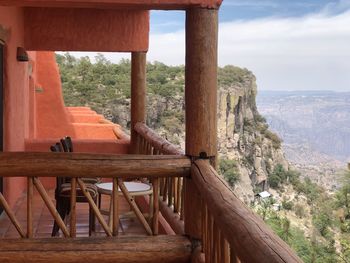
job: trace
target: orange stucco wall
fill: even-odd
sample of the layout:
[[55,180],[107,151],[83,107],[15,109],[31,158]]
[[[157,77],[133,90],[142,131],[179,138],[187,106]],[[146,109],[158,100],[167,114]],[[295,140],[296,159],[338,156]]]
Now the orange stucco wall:
[[49,0],[45,1],[35,0],[0,0],[0,4],[7,5],[27,6],[54,7],[72,7],[107,8],[124,8],[147,9],[183,9],[195,6],[198,6],[206,8],[218,8],[221,4],[223,0],[131,0],[133,1],[127,0]]
[[[16,58],[17,47],[23,47],[25,43],[24,39],[27,20],[24,19],[24,12],[22,8],[0,6],[0,20],[1,38],[5,41],[4,82],[4,151],[49,151],[49,146],[63,136],[69,135],[73,138],[76,151],[88,152],[119,153],[128,153],[129,139],[117,140],[113,130],[119,127],[105,121],[100,115],[88,108],[81,108],[75,109],[65,108],[62,96],[60,77],[54,52],[28,52],[30,60],[29,62],[18,62]],[[26,178],[4,178],[4,195],[12,206],[26,188]],[[49,181],[45,181],[47,186],[53,184]],[[148,43],[148,38],[143,43]]]
[[25,49],[32,50],[65,51],[112,51],[117,52],[148,51],[149,22],[149,12],[142,10],[114,10],[92,9],[56,8],[24,8],[25,30]]
[[[35,125],[35,136],[29,137],[26,141],[25,151],[31,151],[48,152],[51,144],[52,145],[64,136],[70,136],[73,140],[75,152],[111,153],[116,154],[128,153],[129,149],[129,139],[117,140],[113,129],[121,130],[119,126],[105,120],[103,116],[98,114],[88,107],[65,107],[62,94],[62,90],[59,71],[54,52],[31,52],[30,54],[33,60],[33,72],[31,75],[35,86],[34,93],[34,108],[32,112]],[[47,178],[42,178],[43,184],[47,187],[54,187],[54,180]]]
[[[28,81],[23,81],[28,79],[28,64],[17,62],[16,57],[16,51],[18,46],[23,46],[24,42],[23,33],[23,10],[20,8],[6,7],[0,7],[0,24],[6,31],[5,47],[4,76],[4,151],[23,151],[25,146],[24,141],[27,131],[28,133],[27,124],[29,119],[28,112],[29,104],[28,97],[29,91],[28,89],[29,85]],[[10,179],[5,177],[4,182],[4,192],[7,199],[8,199],[12,205],[16,199],[21,193],[27,182],[22,178]]]

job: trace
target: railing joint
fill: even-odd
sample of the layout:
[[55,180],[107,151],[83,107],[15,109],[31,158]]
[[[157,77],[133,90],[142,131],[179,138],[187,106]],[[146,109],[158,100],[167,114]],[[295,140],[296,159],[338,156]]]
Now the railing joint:
[[201,248],[200,249],[202,248],[202,244],[201,240],[196,238],[188,237],[191,243],[191,248],[193,253],[197,248]]

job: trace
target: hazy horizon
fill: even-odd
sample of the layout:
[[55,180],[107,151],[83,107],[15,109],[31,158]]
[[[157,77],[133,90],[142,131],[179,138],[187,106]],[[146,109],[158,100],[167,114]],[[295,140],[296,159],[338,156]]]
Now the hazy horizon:
[[[309,89],[350,91],[350,44],[350,0],[321,0],[317,1],[299,0],[292,1],[284,0],[224,0],[219,13],[219,49],[218,58],[220,66],[231,64],[251,70],[257,78],[259,90],[278,90],[282,88],[288,90],[305,90]],[[185,63],[185,11],[151,11],[151,20],[150,43],[148,55],[148,61],[159,61],[169,65],[180,65]],[[123,58],[131,58],[129,53],[104,53],[111,61],[116,62]],[[91,55],[91,53],[77,53],[73,54],[80,56]]]

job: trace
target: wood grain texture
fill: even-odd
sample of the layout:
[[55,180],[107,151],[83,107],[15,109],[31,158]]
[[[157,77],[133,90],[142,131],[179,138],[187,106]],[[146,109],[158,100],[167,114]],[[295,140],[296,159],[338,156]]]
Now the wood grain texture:
[[197,160],[192,167],[191,171],[191,175],[201,195],[213,217],[217,226],[222,230],[222,234],[236,253],[239,259],[243,262],[257,263],[292,262],[302,262],[286,243],[277,236],[266,224],[266,223],[255,214],[236,197],[232,190],[210,165],[208,161],[202,160]]
[[65,237],[69,237],[70,235],[68,230],[60,215],[56,209],[56,208],[41,182],[38,178],[34,177],[33,181],[34,185],[38,191],[44,202],[46,206],[56,222],[59,227],[62,231]]
[[113,178],[113,185],[112,194],[111,199],[112,197],[112,202],[113,219],[112,232],[113,236],[117,236],[118,235],[119,225],[119,205],[118,201],[119,197],[118,192],[118,180],[117,178]]
[[13,211],[12,210],[4,197],[0,191],[0,207],[1,205],[9,218],[11,222],[15,227],[20,236],[20,237],[25,238],[26,236],[26,235],[22,228]]
[[186,55],[185,78],[186,131],[186,155],[193,156],[199,156],[201,152],[205,152],[209,156],[217,156],[217,66],[218,26],[218,11],[214,10],[195,8],[197,9],[190,9],[186,11]]
[[153,213],[152,220],[152,227],[153,233],[154,235],[158,235],[159,225],[159,180],[157,177],[155,180],[154,178],[152,182],[153,188],[153,196],[152,194],[153,202],[153,208],[152,215]]
[[134,128],[136,132],[146,140],[157,150],[161,153],[163,154],[178,155],[184,155],[184,151],[178,147],[172,144],[168,141],[161,137],[145,124],[140,122],[139,122],[135,124]]
[[131,149],[132,153],[136,154],[138,153],[137,142],[137,133],[134,128],[137,121],[142,123],[146,121],[146,52],[132,52],[131,57]]
[[191,254],[191,244],[186,237],[173,235],[171,236],[154,236],[146,237],[142,236],[134,237],[88,238],[62,239],[57,238],[53,239],[14,239],[0,240],[0,262],[5,263],[9,262],[14,263],[24,262],[29,263],[44,263],[48,262],[59,263],[77,263],[81,262],[88,263],[126,262],[143,263],[175,263],[190,262]]
[[33,187],[34,189],[33,178],[31,177],[30,176],[27,180],[27,238],[32,238],[33,236]]
[[77,192],[76,194],[77,183],[77,179],[75,178],[71,178],[71,187],[70,206],[70,236],[72,237],[76,237],[76,219],[77,215],[76,214],[76,200]]
[[127,189],[124,183],[121,179],[118,179],[118,185],[126,200],[130,206],[130,207],[134,212],[136,216],[136,217],[140,222],[146,231],[148,235],[153,235],[152,229],[151,228],[146,220],[144,216],[138,207],[134,199],[130,194]]
[[0,176],[7,177],[80,177],[98,177],[111,178],[115,177],[122,178],[134,179],[142,177],[154,178],[161,177],[178,177],[189,176],[191,163],[189,158],[182,156],[158,156],[126,155],[93,154],[71,153],[52,153],[9,152],[0,154]]
[[102,215],[94,201],[89,191],[87,190],[85,185],[83,181],[79,178],[77,178],[77,182],[84,195],[88,201],[89,205],[97,218],[99,222],[103,228],[107,236],[111,237],[112,235],[111,229],[109,227],[105,221]]
[[170,226],[174,231],[175,233],[179,235],[183,235],[185,234],[184,227],[184,221],[180,219],[180,215],[178,213],[174,213],[173,209],[170,208],[165,201],[160,200],[159,203],[159,209],[162,214],[162,215]]

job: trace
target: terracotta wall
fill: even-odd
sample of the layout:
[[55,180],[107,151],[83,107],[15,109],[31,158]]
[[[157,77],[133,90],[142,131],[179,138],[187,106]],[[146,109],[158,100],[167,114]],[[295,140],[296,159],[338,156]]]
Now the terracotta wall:
[[133,1],[127,0],[48,0],[44,1],[32,0],[0,0],[0,3],[13,5],[26,6],[40,6],[63,7],[69,6],[72,7],[77,7],[102,8],[100,7],[109,8],[123,8],[146,9],[183,9],[198,6],[206,8],[218,8],[221,4],[223,0],[131,0]]
[[141,10],[114,10],[92,9],[46,8],[25,8],[24,12],[25,24],[25,49],[32,50],[63,51],[110,51],[117,52],[148,51],[149,22],[149,12]]
[[[4,151],[23,151],[25,147],[25,137],[29,130],[28,127],[29,117],[28,113],[29,109],[29,84],[28,80],[29,76],[28,63],[24,62],[17,62],[16,55],[17,47],[24,46],[23,29],[24,31],[23,20],[23,12],[22,8],[6,7],[0,7],[0,24],[5,30],[7,36],[5,40],[5,59],[4,64],[5,68],[4,81]],[[4,192],[7,199],[13,204],[26,185],[26,181],[22,178],[16,178],[12,179],[4,178]]]
[[[54,52],[29,52],[30,62],[18,62],[16,58],[17,47],[23,47],[25,31],[24,12],[22,8],[0,6],[0,18],[1,34],[5,41],[5,51],[4,98],[4,151],[49,151],[49,146],[63,136],[69,135],[76,140],[76,150],[84,152],[127,153],[129,145],[128,140],[117,140],[113,131],[114,125],[107,122],[101,123],[95,112],[89,111],[82,112],[87,116],[79,116],[79,111],[73,112],[65,108],[62,96],[60,77]],[[4,195],[12,206],[26,188],[26,178],[4,178]],[[143,43],[148,43],[148,37]],[[53,185],[49,180],[47,185]],[[144,27],[148,29],[148,24]]]

